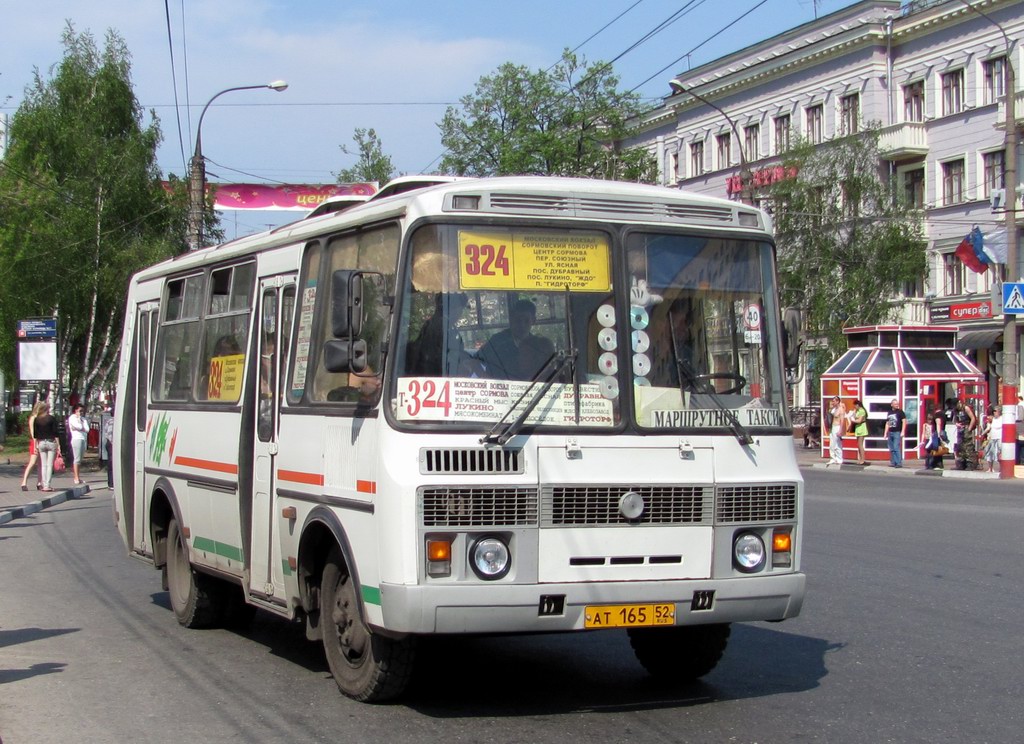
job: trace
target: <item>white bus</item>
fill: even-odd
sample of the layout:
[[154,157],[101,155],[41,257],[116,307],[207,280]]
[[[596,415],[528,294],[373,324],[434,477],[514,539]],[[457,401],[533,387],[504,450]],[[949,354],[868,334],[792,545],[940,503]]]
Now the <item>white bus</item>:
[[677,681],[704,675],[720,660],[733,621],[778,621],[798,615],[806,586],[800,567],[803,483],[796,463],[786,400],[773,243],[764,213],[746,205],[655,187],[585,180],[524,177],[457,181],[378,200],[165,261],[132,278],[122,346],[115,439],[115,521],[130,554],[160,569],[178,622],[194,628],[243,619],[255,607],[304,623],[310,640],[320,640],[340,691],[360,701],[386,700],[402,692],[412,671],[417,637],[430,635],[586,631],[625,627],[638,660],[651,673]]

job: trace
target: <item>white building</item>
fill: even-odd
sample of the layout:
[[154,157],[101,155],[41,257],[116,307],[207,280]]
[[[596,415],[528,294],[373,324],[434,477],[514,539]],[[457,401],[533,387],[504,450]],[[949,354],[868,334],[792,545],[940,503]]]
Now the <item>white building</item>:
[[[906,288],[901,324],[953,323],[961,327],[959,346],[972,351],[989,380],[990,401],[995,399],[1002,321],[992,304],[993,269],[980,275],[968,269],[952,252],[975,224],[987,235],[1004,228],[1006,211],[993,211],[990,201],[1004,185],[1006,65],[1022,70],[1020,41],[1024,28],[1024,0],[970,0],[973,10],[961,0],[866,0],[674,77],[675,91],[645,117],[635,144],[644,144],[657,154],[663,184],[736,199],[740,197],[740,162],[744,158],[754,180],[754,199],[760,186],[782,176],[779,157],[796,135],[817,143],[857,131],[868,121],[882,124],[881,145],[890,175],[923,211],[928,243],[928,275],[916,286]],[[1018,85],[1013,95],[1018,128],[1024,119],[1024,98]],[[807,402],[808,389],[797,391],[797,403]],[[1021,261],[1010,279],[1022,276]]]

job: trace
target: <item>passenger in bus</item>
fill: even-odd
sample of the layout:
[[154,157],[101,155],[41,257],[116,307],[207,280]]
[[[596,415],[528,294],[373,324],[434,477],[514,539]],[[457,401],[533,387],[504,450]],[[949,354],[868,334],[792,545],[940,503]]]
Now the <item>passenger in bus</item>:
[[652,327],[651,337],[653,345],[659,352],[651,354],[654,361],[650,377],[652,385],[668,387],[684,387],[688,390],[697,391],[702,387],[699,377],[707,372],[700,349],[695,314],[689,300],[677,299],[670,306],[656,327]]
[[536,306],[530,300],[520,299],[513,304],[509,316],[509,328],[494,334],[477,353],[477,357],[485,367],[485,374],[490,377],[519,380],[530,380],[535,376],[554,354],[554,345],[550,339],[531,333],[536,320]]
[[435,298],[435,309],[433,314],[424,324],[417,339],[408,345],[406,367],[410,375],[419,376],[455,376],[458,372],[460,363],[464,354],[464,345],[456,326],[468,304],[468,297],[463,293],[446,294],[438,293]]
[[212,356],[216,357],[236,355],[242,353],[239,343],[233,334],[226,334],[217,339]]

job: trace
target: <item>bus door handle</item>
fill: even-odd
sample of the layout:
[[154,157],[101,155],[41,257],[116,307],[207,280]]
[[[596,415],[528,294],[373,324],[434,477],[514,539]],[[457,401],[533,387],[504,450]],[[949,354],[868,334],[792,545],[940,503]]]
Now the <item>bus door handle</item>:
[[267,450],[268,454],[272,455],[276,455],[278,452],[278,444],[275,442],[270,442],[267,446]]

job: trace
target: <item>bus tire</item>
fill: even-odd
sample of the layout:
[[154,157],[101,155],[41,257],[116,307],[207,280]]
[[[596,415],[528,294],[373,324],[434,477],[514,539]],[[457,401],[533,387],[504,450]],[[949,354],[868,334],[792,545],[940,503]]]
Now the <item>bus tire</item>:
[[361,702],[381,702],[395,698],[405,690],[411,676],[414,653],[414,639],[394,639],[371,633],[361,617],[358,590],[339,549],[335,547],[331,551],[322,575],[320,598],[320,621],[325,655],[332,674],[341,692],[351,698]]
[[213,584],[215,580],[194,571],[189,561],[188,550],[176,519],[172,519],[168,525],[167,582],[171,607],[179,623],[187,628],[205,628],[216,624],[220,617],[222,608],[217,600],[222,596],[218,591],[219,587]]
[[634,628],[627,631],[635,656],[651,676],[682,682],[691,682],[705,675],[714,669],[721,658],[727,645],[731,629],[729,624],[708,624],[710,625],[678,626],[667,628]]

